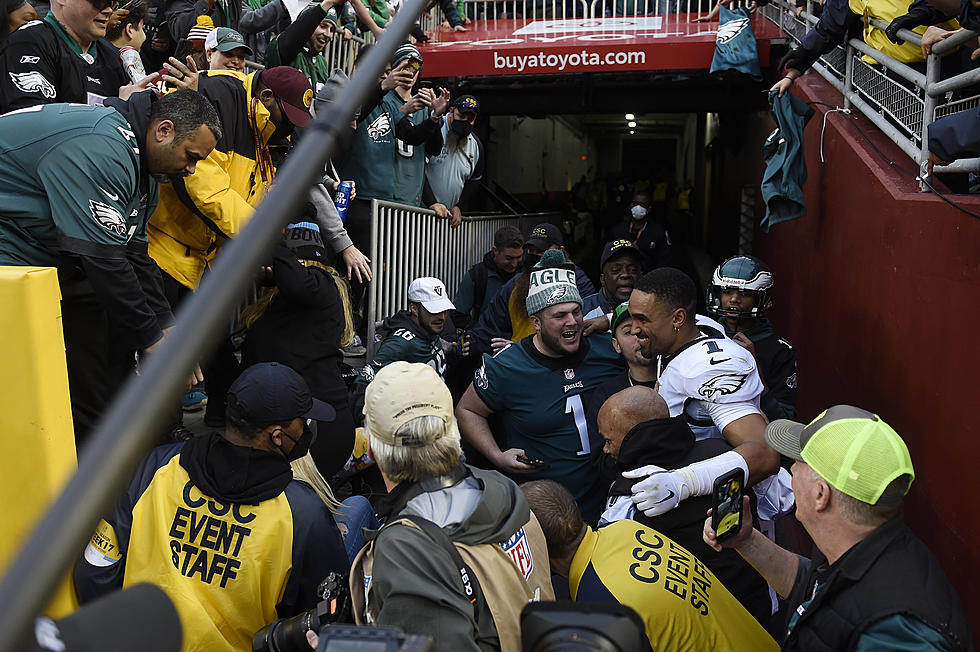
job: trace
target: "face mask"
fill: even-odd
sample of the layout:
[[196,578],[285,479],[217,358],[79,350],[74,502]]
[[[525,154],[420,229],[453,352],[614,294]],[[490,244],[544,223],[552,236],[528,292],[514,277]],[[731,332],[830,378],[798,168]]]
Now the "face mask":
[[647,209],[641,205],[634,205],[631,209],[632,218],[636,220],[640,220],[646,217],[647,213]]
[[523,260],[524,269],[528,271],[532,270],[537,263],[541,260],[542,256],[528,253],[525,253]]
[[461,138],[466,138],[473,132],[473,125],[462,120],[454,120],[452,123],[451,128],[455,134]]
[[284,454],[288,462],[292,462],[305,456],[309,451],[316,438],[316,433],[311,428],[309,424],[304,424],[304,428],[303,433],[299,439],[294,439],[287,433],[283,430],[283,436],[294,442],[294,446],[289,452]]

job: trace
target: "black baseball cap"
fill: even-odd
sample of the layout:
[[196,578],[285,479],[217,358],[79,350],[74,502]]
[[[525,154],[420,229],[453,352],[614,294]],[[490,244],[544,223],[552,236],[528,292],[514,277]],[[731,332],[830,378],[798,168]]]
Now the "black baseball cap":
[[227,414],[230,418],[248,423],[286,422],[296,418],[304,418],[327,422],[335,420],[336,413],[333,407],[312,397],[307,384],[299,374],[291,368],[279,363],[272,362],[255,364],[249,367],[239,376],[228,391],[227,402]]
[[524,245],[533,245],[539,249],[546,250],[552,245],[563,246],[563,237],[559,228],[551,223],[542,223],[533,227]]
[[600,258],[600,271],[610,259],[625,254],[632,255],[636,260],[642,264],[643,257],[639,249],[631,242],[625,239],[618,239],[606,243]]
[[479,114],[480,106],[479,101],[472,95],[463,95],[455,99],[452,104],[452,107],[457,109],[462,114],[471,113],[475,116]]

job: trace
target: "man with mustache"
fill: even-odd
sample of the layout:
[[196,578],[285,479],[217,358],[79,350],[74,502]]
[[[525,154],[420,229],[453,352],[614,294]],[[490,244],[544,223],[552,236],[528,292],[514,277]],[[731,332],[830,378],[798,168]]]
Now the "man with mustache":
[[173,319],[164,295],[159,269],[147,254],[146,225],[158,197],[158,181],[191,175],[223,135],[218,115],[210,103],[193,91],[181,90],[156,100],[150,91],[134,94],[128,103],[112,97],[106,107],[53,104],[9,114],[0,118],[0,149],[5,157],[0,177],[0,265],[54,267],[58,270],[75,437],[83,438],[99,416],[133,360],[132,352],[152,352]]

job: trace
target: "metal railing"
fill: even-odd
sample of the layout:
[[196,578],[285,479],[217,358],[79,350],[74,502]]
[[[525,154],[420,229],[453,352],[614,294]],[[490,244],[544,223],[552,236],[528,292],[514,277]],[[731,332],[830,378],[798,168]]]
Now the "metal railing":
[[[844,109],[857,109],[870,120],[918,165],[920,177],[925,177],[928,157],[928,126],[936,119],[980,105],[980,93],[962,97],[961,91],[980,82],[980,70],[974,69],[940,81],[940,58],[977,34],[964,30],[932,46],[932,53],[925,59],[925,74],[875,49],[858,39],[850,39],[819,59],[812,67],[843,95]],[[774,0],[760,10],[763,15],[780,27],[798,44],[817,19],[807,12],[797,15],[795,7],[784,0]],[[958,160],[947,166],[935,166],[936,172],[980,172],[980,158]],[[918,47],[921,43],[920,34],[901,29],[898,36]],[[873,27],[884,30],[888,23],[871,17]],[[920,188],[925,189],[926,185],[920,181]]]
[[453,298],[463,273],[480,260],[492,247],[494,233],[503,226],[514,226],[526,234],[536,224],[552,221],[559,216],[555,213],[542,213],[519,215],[492,215],[465,217],[458,228],[450,228],[450,220],[437,217],[434,211],[380,200],[372,200],[370,260],[373,279],[367,299],[367,360],[371,359],[376,348],[375,335],[379,321],[408,306],[408,286],[413,279],[423,276],[435,276],[445,283],[448,297]]
[[[348,39],[343,38],[341,34],[335,33],[324,49],[323,53],[330,69],[341,68],[349,77],[353,72],[354,62],[365,42],[364,38],[355,35]],[[266,66],[251,60],[245,60],[246,71],[263,70]]]

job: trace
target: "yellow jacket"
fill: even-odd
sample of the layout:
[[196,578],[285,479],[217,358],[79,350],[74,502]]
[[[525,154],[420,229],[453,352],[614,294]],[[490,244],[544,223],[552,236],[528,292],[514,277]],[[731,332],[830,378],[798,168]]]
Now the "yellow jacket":
[[223,241],[238,234],[266,192],[266,182],[271,183],[272,166],[268,166],[264,183],[256,150],[256,133],[263,148],[275,130],[267,109],[252,93],[257,73],[247,74],[223,70],[210,72],[200,78],[199,91],[214,104],[221,119],[223,135],[210,155],[198,163],[194,174],[169,184],[161,184],[159,202],[148,224],[149,253],[162,269],[182,284],[192,289],[196,288],[206,267]]
[[[849,7],[852,12],[864,18],[863,39],[866,44],[903,63],[912,63],[925,61],[920,47],[909,42],[897,45],[888,38],[884,31],[870,24],[870,18],[877,18],[887,23],[908,12],[909,4],[908,0],[849,0]],[[938,24],[938,27],[949,30],[955,30],[959,28],[959,23],[954,19]],[[926,26],[920,26],[911,30],[919,34],[924,34]],[[870,57],[864,56],[864,60],[870,63],[875,63]]]

